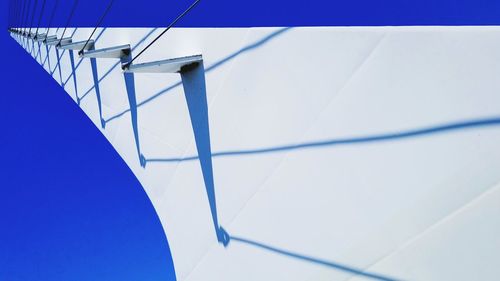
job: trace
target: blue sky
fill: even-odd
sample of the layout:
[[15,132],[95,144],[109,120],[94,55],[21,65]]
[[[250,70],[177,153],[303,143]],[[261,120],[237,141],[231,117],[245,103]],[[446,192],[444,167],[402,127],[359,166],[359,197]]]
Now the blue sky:
[[116,152],[94,125],[63,90],[20,45],[9,36],[6,30],[6,2],[2,2],[2,24],[5,28],[0,34],[0,44],[3,55],[2,62],[4,69],[0,71],[2,87],[0,149],[2,161],[0,165],[0,280],[13,281],[40,280],[175,280],[173,266],[166,237],[156,213],[140,184]]
[[[178,22],[177,26],[190,27],[241,27],[264,26],[294,26],[383,25],[485,25],[500,24],[500,17],[497,12],[500,8],[500,1],[494,0],[420,0],[416,1],[400,0],[344,0],[340,1],[322,0],[298,1],[270,0],[237,1],[231,0],[201,0],[195,9]],[[173,19],[191,4],[195,0],[144,0],[140,1],[128,0],[115,0],[111,10],[102,23],[106,26],[130,27],[152,27],[167,26]],[[109,1],[95,0],[79,1],[70,25],[81,27],[94,27]],[[52,26],[65,26],[74,0],[46,0],[46,11],[52,11],[58,2]],[[36,11],[37,15],[40,13],[43,0],[39,0]],[[21,4],[30,0],[8,0],[15,4]],[[49,16],[44,16],[41,23],[49,23]],[[32,8],[35,1],[31,0]],[[31,18],[25,17],[29,22]]]

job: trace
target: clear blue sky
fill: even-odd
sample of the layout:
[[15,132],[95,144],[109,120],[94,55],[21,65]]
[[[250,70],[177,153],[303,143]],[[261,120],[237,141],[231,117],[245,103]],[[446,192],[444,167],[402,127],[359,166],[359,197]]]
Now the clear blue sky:
[[0,42],[2,56],[0,118],[0,280],[10,281],[101,280],[175,280],[174,272],[166,237],[153,207],[139,183],[123,161],[94,125],[63,90],[18,43],[9,36],[6,27],[7,2],[1,2],[2,28]]

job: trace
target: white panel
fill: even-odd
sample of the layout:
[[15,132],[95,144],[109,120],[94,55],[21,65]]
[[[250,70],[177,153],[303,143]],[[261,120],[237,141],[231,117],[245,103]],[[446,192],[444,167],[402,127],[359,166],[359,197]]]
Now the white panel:
[[[134,64],[202,54],[205,71],[216,198],[220,223],[233,238],[226,249],[217,242],[180,75],[159,73],[134,73],[140,146],[147,162],[142,168],[137,154],[123,72],[117,59],[98,59],[97,64],[105,129],[101,129],[97,102],[89,59],[80,60],[75,52],[76,74],[80,107],[100,129],[139,179],[157,211],[168,238],[178,280],[346,280],[354,276],[338,267],[345,266],[388,277],[415,280],[494,280],[500,273],[494,262],[500,258],[500,227],[494,218],[500,213],[500,129],[500,27],[316,27],[312,28],[174,28],[143,54]],[[154,38],[161,29],[107,28],[95,43],[96,50],[130,43],[133,57]],[[77,100],[67,50],[61,58],[61,71],[66,92]],[[92,29],[78,28],[72,41],[86,41]],[[53,46],[49,54],[52,71],[56,61]],[[60,82],[57,68],[52,77]],[[47,55],[42,44],[42,58]]]

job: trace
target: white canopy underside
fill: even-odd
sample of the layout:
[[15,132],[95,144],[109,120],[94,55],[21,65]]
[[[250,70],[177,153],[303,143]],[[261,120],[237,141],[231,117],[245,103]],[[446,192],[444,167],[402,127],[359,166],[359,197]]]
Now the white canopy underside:
[[[205,69],[217,207],[220,223],[231,236],[245,239],[255,244],[232,240],[226,248],[217,242],[199,162],[188,112],[179,74],[135,74],[141,152],[149,159],[143,169],[138,160],[131,123],[123,73],[119,65],[102,78],[118,61],[111,59],[97,59],[105,129],[101,129],[89,59],[83,61],[76,71],[81,108],[104,134],[139,179],[157,211],[168,238],[178,280],[349,280],[365,278],[297,256],[337,263],[393,278],[409,280],[493,280],[500,274],[500,126],[482,124],[446,129],[446,125],[500,118],[500,27],[318,27],[314,28],[182,28],[172,29],[134,63],[141,63],[202,54]],[[96,49],[128,44],[133,48],[132,56],[148,44],[162,29],[107,28],[95,44]],[[76,99],[69,56],[65,53],[61,58],[62,80],[69,95]],[[73,42],[87,40],[92,28],[78,29],[73,36]],[[51,68],[55,66],[55,51],[50,51]],[[423,129],[422,134],[410,135],[406,133]],[[61,82],[56,70],[52,77]],[[42,59],[46,54],[45,48],[41,48]]]

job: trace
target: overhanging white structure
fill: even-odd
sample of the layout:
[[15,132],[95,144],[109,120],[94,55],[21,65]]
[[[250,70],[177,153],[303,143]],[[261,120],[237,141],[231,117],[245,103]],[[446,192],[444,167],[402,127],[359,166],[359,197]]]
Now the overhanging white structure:
[[[164,225],[179,280],[355,280],[359,279],[404,280],[492,280],[500,274],[497,261],[500,257],[500,145],[500,27],[424,27],[206,28],[174,28],[137,61],[129,65],[131,57],[161,31],[147,28],[100,28],[78,59],[72,58],[72,52],[81,50],[93,29],[70,29],[57,49],[61,33],[44,35],[40,56],[42,65],[79,105],[123,158],[142,184]],[[22,35],[13,33],[13,37],[26,42]]]

